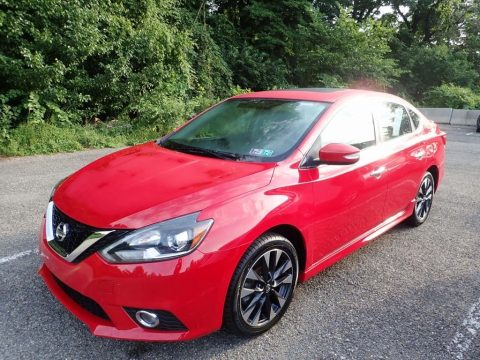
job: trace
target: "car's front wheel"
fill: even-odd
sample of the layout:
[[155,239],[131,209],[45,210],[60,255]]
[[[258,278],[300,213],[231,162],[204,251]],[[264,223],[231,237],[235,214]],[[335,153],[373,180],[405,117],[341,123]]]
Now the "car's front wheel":
[[298,276],[298,258],[294,245],[284,237],[275,233],[267,233],[256,240],[243,256],[234,274],[228,291],[224,314],[224,325],[232,332],[243,335],[257,335],[266,331],[276,324],[286,311],[292,299]]
[[415,200],[415,206],[412,214],[409,219],[410,224],[414,226],[418,226],[424,223],[428,216],[432,206],[434,193],[434,178],[430,172],[426,172],[421,181]]

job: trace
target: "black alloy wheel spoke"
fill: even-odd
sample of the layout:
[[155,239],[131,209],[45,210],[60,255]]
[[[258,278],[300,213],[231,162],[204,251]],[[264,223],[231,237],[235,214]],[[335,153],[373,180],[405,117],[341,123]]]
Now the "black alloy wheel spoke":
[[[270,276],[272,274],[273,274],[276,268],[278,260],[277,257],[277,251],[271,251],[269,254],[269,261],[268,266]],[[268,254],[264,255],[267,256],[267,255]]]
[[244,298],[254,293],[260,291],[256,288],[252,289],[252,288],[243,287],[241,293],[240,297],[243,299]]
[[259,321],[262,314],[262,310],[264,305],[265,300],[265,296],[262,296],[258,302],[255,306],[255,310],[253,313],[252,323],[253,325],[257,325]]
[[260,263],[262,274],[263,280],[266,282],[268,282],[269,278],[269,266],[270,260],[266,253],[264,256],[262,256]]
[[290,259],[286,259],[282,264],[283,265],[278,266],[277,270],[274,272],[273,277],[273,278],[276,282],[280,276],[291,269],[292,265],[292,263],[288,260]]
[[275,290],[273,293],[274,298],[276,302],[276,303],[280,308],[283,307],[284,303],[286,302],[286,298],[284,297]]
[[290,257],[285,251],[278,249],[273,249],[259,256],[253,263],[248,270],[242,286],[240,290],[240,309],[243,320],[252,326],[262,326],[273,320],[284,306],[294,287],[294,277],[292,261]]
[[283,276],[278,279],[275,283],[274,287],[277,287],[283,284],[287,284],[292,283],[293,279],[292,274],[284,274]]
[[267,294],[265,297],[264,308],[264,313],[266,314],[266,318],[269,322],[273,317],[274,313],[271,300],[270,298],[270,294]]
[[263,293],[258,293],[249,301],[248,305],[245,310],[245,316],[248,317],[253,313],[255,309],[259,308],[258,306],[261,299],[263,297]]
[[258,281],[264,283],[265,283],[263,276],[260,276],[252,267],[247,274],[247,279],[253,280],[254,281]]

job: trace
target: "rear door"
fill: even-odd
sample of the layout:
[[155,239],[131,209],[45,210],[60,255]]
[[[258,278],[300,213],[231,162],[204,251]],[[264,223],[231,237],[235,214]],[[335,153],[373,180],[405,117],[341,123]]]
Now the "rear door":
[[418,189],[419,184],[425,172],[425,157],[426,153],[425,146],[417,129],[418,123],[412,123],[411,119],[406,109],[403,105],[393,102],[378,102],[374,108],[374,115],[377,125],[380,143],[379,148],[385,156],[386,160],[385,164],[386,168],[385,177],[389,181],[387,196],[385,204],[385,218],[397,215],[405,211],[414,200]]

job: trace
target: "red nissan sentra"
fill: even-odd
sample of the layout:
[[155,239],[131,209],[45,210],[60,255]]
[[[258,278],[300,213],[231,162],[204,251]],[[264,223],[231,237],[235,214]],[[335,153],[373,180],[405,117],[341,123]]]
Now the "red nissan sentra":
[[427,220],[434,194],[444,174],[446,135],[409,103],[392,95],[358,90],[296,89],[251,93],[233,97],[205,111],[177,130],[159,140],[125,149],[99,159],[61,181],[53,190],[40,233],[40,251],[43,261],[40,273],[52,293],[97,336],[136,340],[167,341],[192,339],[225,327],[239,334],[255,335],[266,331],[281,319],[290,304],[297,281],[304,281],[404,220],[417,227]]

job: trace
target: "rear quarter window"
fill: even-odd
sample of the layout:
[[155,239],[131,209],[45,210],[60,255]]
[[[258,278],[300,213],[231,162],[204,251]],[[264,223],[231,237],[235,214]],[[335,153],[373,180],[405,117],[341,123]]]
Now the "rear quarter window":
[[409,109],[408,108],[408,112],[412,121],[413,126],[415,130],[419,127],[420,123],[420,118],[419,114],[414,111],[415,110]]

